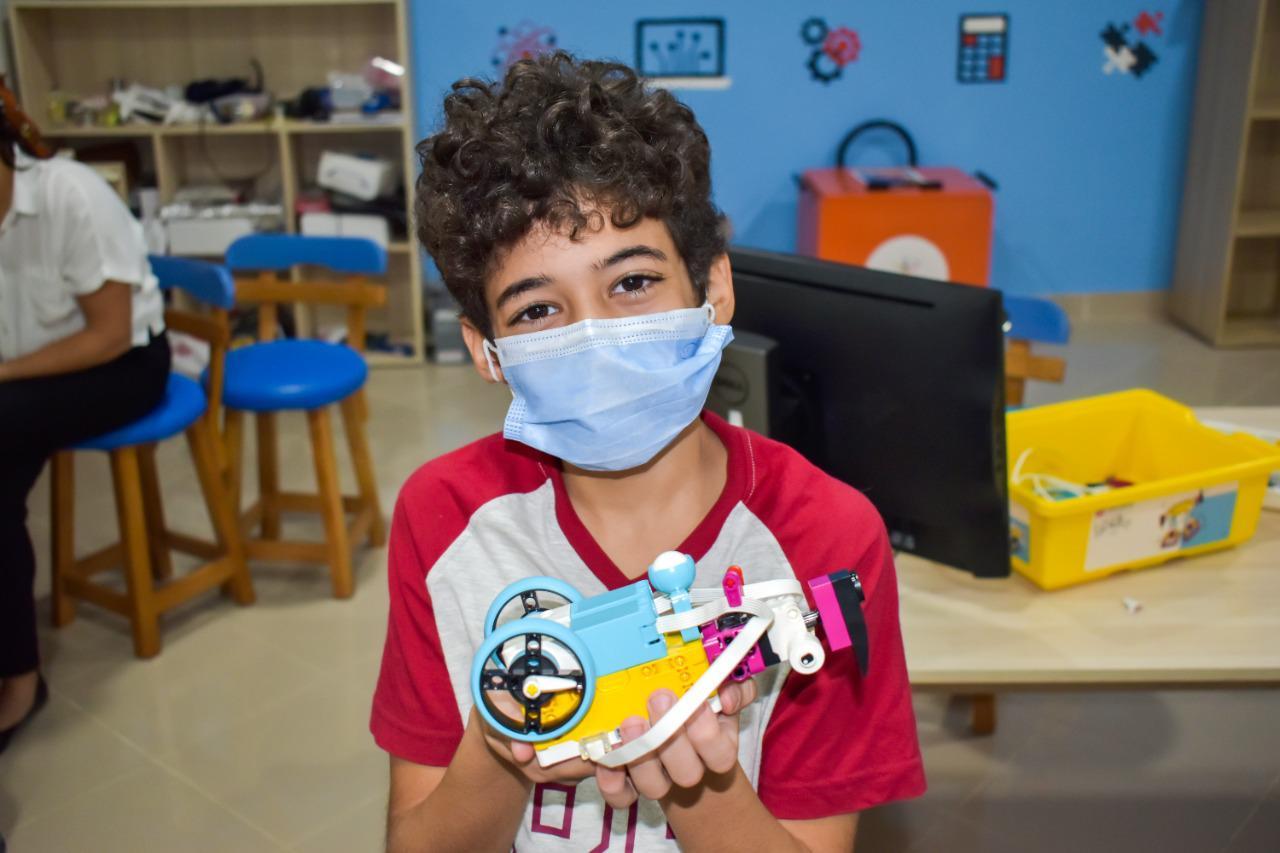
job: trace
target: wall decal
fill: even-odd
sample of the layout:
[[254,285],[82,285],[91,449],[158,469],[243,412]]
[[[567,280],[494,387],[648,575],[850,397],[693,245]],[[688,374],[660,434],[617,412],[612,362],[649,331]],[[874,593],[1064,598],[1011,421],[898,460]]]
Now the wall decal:
[[1164,36],[1162,28],[1164,13],[1143,11],[1131,23],[1108,23],[1100,34],[1103,43],[1104,63],[1102,67],[1103,72],[1110,75],[1114,73],[1127,74],[1138,80],[1145,75],[1158,60],[1158,56],[1148,43],[1132,34],[1133,29],[1141,37]]
[[805,21],[801,28],[800,35],[803,42],[813,48],[807,63],[812,78],[825,84],[829,84],[842,76],[845,67],[858,59],[861,51],[861,41],[857,32],[845,26],[830,28],[824,18],[814,17]]
[[1005,82],[1008,70],[1009,17],[1005,14],[968,14],[961,15],[957,63],[957,80],[962,83],[974,83]]
[[720,18],[681,18],[677,19],[639,19],[635,26],[635,68],[643,77],[725,77],[725,21]]
[[523,21],[513,28],[501,27],[497,30],[499,39],[491,60],[494,67],[503,73],[511,65],[520,60],[534,58],[551,52],[556,48],[557,38],[552,28],[527,21]]
[[1152,35],[1163,36],[1162,25],[1164,14],[1161,10],[1153,14],[1144,10],[1135,20],[1134,24],[1140,35]]

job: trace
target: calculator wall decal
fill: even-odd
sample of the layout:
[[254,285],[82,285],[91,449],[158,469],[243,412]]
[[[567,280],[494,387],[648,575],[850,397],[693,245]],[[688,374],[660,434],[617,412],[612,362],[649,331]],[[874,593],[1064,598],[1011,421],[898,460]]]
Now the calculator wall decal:
[[1008,67],[1008,48],[1009,16],[1004,14],[973,14],[960,16],[960,24],[957,67],[957,80],[962,83],[996,83],[1005,81]]

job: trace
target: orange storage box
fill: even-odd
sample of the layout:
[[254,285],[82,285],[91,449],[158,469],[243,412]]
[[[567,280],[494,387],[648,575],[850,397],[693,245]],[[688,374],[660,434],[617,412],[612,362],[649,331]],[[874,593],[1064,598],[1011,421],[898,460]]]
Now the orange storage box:
[[872,190],[857,176],[898,173],[903,170],[858,168],[816,168],[803,173],[799,203],[797,249],[800,253],[828,260],[921,277],[986,286],[989,282],[993,219],[993,198],[987,186],[963,170],[947,167],[921,167],[911,170],[928,181],[941,182],[939,189],[903,188]]

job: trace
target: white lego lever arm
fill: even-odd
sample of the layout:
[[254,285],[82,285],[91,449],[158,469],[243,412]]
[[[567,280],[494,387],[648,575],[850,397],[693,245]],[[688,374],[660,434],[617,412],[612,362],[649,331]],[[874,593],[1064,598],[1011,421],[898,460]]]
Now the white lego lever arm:
[[526,676],[521,684],[526,685],[533,684],[539,692],[556,692],[577,689],[580,685],[577,680],[560,676],[538,675]]
[[[773,619],[773,612],[765,603],[745,599],[739,607],[719,607],[719,615],[725,612],[747,612],[753,616],[724,651],[679,699],[671,709],[642,736],[593,759],[603,766],[615,768],[634,762],[660,747],[689,721],[698,709],[730,675],[767,631]],[[676,619],[696,614],[696,610],[668,618]]]

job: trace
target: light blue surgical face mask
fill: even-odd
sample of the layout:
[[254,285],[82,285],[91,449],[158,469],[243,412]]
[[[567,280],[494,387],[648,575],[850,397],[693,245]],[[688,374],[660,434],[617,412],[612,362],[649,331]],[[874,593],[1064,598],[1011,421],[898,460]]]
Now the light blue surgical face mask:
[[564,327],[505,337],[483,344],[491,375],[497,378],[491,353],[495,354],[514,396],[504,424],[503,435],[587,470],[621,471],[648,463],[700,414],[719,364],[722,350],[732,338],[730,326],[714,324],[714,308],[706,306],[617,319],[588,319]]

